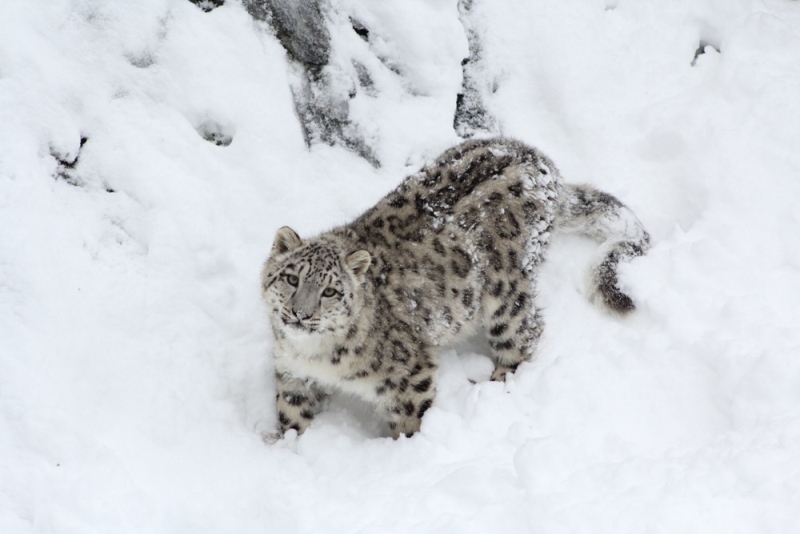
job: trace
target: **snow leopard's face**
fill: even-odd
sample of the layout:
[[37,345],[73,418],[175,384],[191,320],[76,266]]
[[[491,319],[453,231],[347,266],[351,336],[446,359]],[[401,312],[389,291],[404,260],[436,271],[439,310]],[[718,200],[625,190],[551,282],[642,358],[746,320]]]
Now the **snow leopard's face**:
[[322,240],[303,242],[288,226],[278,230],[271,254],[262,273],[263,293],[271,314],[273,326],[287,336],[293,338],[319,334],[344,335],[357,318],[363,305],[363,291],[361,286],[370,261],[370,255],[364,250],[352,252],[343,250],[330,240]]

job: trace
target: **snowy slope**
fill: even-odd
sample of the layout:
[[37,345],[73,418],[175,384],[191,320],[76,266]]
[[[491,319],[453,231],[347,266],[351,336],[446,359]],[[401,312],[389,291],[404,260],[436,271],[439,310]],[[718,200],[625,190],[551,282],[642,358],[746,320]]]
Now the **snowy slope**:
[[[622,272],[640,308],[622,321],[588,304],[584,274],[595,245],[564,237],[553,247],[540,284],[547,326],[538,356],[505,384],[485,382],[491,367],[480,341],[442,353],[441,387],[419,435],[396,441],[386,438],[367,408],[338,398],[304,435],[265,446],[259,435],[275,424],[269,333],[259,296],[258,274],[276,229],[287,223],[306,236],[341,223],[362,212],[428,158],[458,141],[452,123],[468,44],[455,0],[330,0],[331,53],[340,66],[355,58],[373,71],[375,91],[357,91],[349,108],[383,165],[377,169],[342,146],[305,146],[292,101],[293,72],[281,43],[234,1],[206,13],[186,0],[7,0],[0,4],[0,533],[179,532],[797,532],[800,512],[800,3],[788,0],[583,0],[574,2],[473,0],[471,19],[481,35],[485,103],[501,132],[537,145],[557,162],[568,181],[592,183],[622,198],[653,233],[654,249]],[[351,16],[371,28],[369,43],[348,31]]]

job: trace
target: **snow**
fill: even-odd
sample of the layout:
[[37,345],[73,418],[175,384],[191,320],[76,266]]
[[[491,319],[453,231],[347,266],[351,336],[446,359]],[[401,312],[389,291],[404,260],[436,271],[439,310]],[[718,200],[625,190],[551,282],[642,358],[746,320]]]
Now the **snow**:
[[[502,132],[538,146],[554,160],[568,181],[591,183],[624,199],[652,234],[654,248],[621,271],[639,307],[630,318],[615,318],[588,304],[584,275],[596,251],[594,243],[572,236],[557,238],[542,272],[540,295],[547,327],[537,357],[504,384],[485,382],[492,370],[481,340],[443,352],[439,392],[417,435],[395,441],[385,437],[369,408],[338,397],[305,434],[267,445],[259,437],[275,425],[270,336],[257,278],[276,229],[287,224],[306,236],[353,219],[427,160],[458,141],[452,124],[467,43],[455,0],[331,1],[328,16],[335,65],[366,64],[376,86],[353,97],[349,110],[383,164],[377,169],[342,146],[305,146],[290,92],[294,76],[279,41],[233,0],[207,13],[185,0],[29,0],[0,6],[0,533],[133,532],[796,532],[800,516],[800,200],[800,10],[789,0],[583,0],[571,2],[474,0],[470,15],[481,33],[483,86],[497,88],[484,102]],[[347,28],[351,16],[370,30],[369,44]]]

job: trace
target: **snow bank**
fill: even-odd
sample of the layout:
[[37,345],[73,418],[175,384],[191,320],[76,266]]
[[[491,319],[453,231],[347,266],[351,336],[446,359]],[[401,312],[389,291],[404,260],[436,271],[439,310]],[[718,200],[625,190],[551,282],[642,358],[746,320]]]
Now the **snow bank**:
[[[628,320],[611,317],[587,304],[584,277],[594,245],[566,236],[554,245],[540,283],[547,325],[539,356],[505,384],[485,383],[491,369],[480,341],[444,353],[438,399],[413,439],[384,439],[368,409],[338,398],[305,435],[266,446],[258,435],[275,423],[269,334],[258,292],[258,273],[276,228],[287,223],[305,235],[347,221],[371,205],[422,162],[458,140],[452,123],[467,44],[455,0],[330,1],[331,48],[338,65],[366,64],[374,76],[375,92],[358,90],[349,107],[384,164],[379,170],[342,147],[305,146],[290,92],[293,75],[282,46],[235,1],[207,12],[184,0],[5,2],[0,19],[0,532],[615,532],[626,531],[793,532],[800,521],[800,223],[796,205],[800,195],[800,10],[785,0],[689,1],[473,2],[470,15],[481,34],[483,102],[501,131],[537,145],[555,160],[569,181],[592,183],[621,197],[653,233],[654,249],[622,271],[640,310]],[[351,16],[371,30],[368,43],[349,30]]]

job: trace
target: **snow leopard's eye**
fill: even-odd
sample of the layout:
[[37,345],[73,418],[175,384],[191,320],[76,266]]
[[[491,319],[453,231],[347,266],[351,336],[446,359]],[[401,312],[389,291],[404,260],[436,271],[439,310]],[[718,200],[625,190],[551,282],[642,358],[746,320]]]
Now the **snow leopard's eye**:
[[296,287],[297,286],[299,282],[299,278],[295,275],[289,274],[286,275],[286,280],[288,284],[294,287]]
[[328,298],[335,296],[337,292],[334,288],[330,287],[329,287],[322,291],[322,296]]

